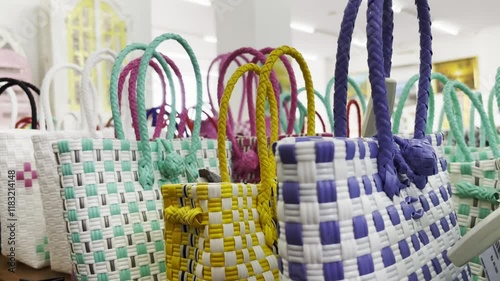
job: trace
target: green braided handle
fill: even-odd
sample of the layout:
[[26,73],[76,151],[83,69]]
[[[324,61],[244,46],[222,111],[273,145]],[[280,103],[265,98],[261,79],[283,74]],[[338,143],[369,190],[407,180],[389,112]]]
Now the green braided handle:
[[[285,92],[280,95],[279,113],[280,111],[279,117],[281,125],[284,131],[287,131],[288,125],[288,118],[285,111],[284,106],[285,102],[289,101],[291,98],[291,94],[287,92]],[[307,115],[307,109],[299,100],[298,102],[298,107],[300,116],[298,121],[295,122],[294,127],[294,131],[297,135],[301,132],[301,128],[303,128],[305,116]]]
[[[334,124],[333,111],[331,110],[331,106],[328,106],[329,104],[324,96],[323,96],[316,90],[314,90],[315,94],[316,97],[319,98],[322,103],[325,107],[327,113],[328,121],[330,122],[332,133],[334,128]],[[298,89],[298,95],[302,94],[301,93],[306,91],[306,89],[305,87]]]
[[[469,133],[469,146],[474,147],[476,142],[475,127],[475,115],[476,107],[472,103],[470,107]],[[486,133],[485,128],[481,125],[480,134],[480,147],[486,147]],[[438,126],[438,131],[442,132],[442,126],[444,122],[445,114],[445,110],[443,106],[440,114]],[[452,145],[454,138],[453,134],[448,134],[447,141],[447,145]],[[462,118],[462,110],[460,105],[458,103],[458,108],[455,108],[456,112],[459,112]],[[477,93],[481,106],[483,106],[481,93]],[[463,130],[463,125],[461,125],[461,129]]]
[[[141,64],[139,68],[138,92],[145,92],[146,81],[145,77],[149,62],[152,58],[157,47],[163,42],[171,40],[177,41],[184,49],[190,58],[196,79],[197,99],[195,113],[195,120],[191,140],[191,145],[189,149],[189,154],[185,157],[184,162],[187,174],[187,178],[189,182],[196,182],[199,174],[198,169],[197,157],[196,156],[198,149],[201,149],[200,131],[201,127],[201,120],[203,100],[202,93],[202,78],[198,61],[191,47],[186,40],[179,35],[171,33],[166,33],[155,38],[147,48],[141,60]],[[140,108],[139,114],[145,118],[146,114],[145,108]],[[173,152],[173,146],[170,142],[166,153]],[[175,114],[170,113],[170,117],[174,119],[170,124],[175,124],[175,118]]]
[[[151,147],[149,141],[149,135],[146,115],[145,98],[145,92],[143,88],[137,92],[137,104],[140,138],[140,144],[139,149],[142,153],[142,156],[139,160],[139,181],[144,190],[153,190],[154,176],[152,164]],[[110,101],[116,137],[121,140],[125,140],[125,136],[121,119],[118,98],[118,81],[122,65],[127,55],[136,50],[147,50],[149,46],[145,44],[135,43],[129,45],[119,53],[112,69],[110,84]],[[170,68],[161,54],[154,52],[152,55],[156,58],[166,73],[171,76]],[[170,114],[170,124],[175,124],[176,109],[175,102],[175,94],[172,98],[172,108]],[[166,136],[174,138],[175,133],[175,126],[169,126]],[[149,58],[145,68],[138,76],[144,80],[145,72],[149,63]],[[170,86],[172,92],[176,91],[172,83]]]
[[[488,101],[488,111],[491,125],[494,130],[497,128],[495,120],[495,113],[493,109],[493,105],[494,103],[493,99],[496,98],[497,108],[500,109],[500,68],[498,68],[497,71],[496,77],[496,81],[494,86],[490,93]],[[500,138],[499,134],[496,134],[497,138],[497,142],[500,143]]]
[[[410,78],[408,82],[404,86],[395,111],[393,115],[393,133],[398,135],[399,131],[401,118],[404,107],[409,95],[411,90],[419,79],[421,77],[417,74]],[[434,121],[435,107],[434,91],[431,85],[429,92],[429,106],[427,123],[426,132],[428,134],[432,133]],[[431,80],[437,80],[444,84],[448,83],[448,78],[442,74],[438,73],[431,73]]]
[[463,130],[463,121],[462,116],[460,113],[460,106],[455,89],[459,89],[467,95],[476,109],[477,109],[481,118],[482,124],[485,128],[487,137],[490,142],[490,147],[495,158],[500,158],[500,152],[497,146],[497,140],[489,122],[488,117],[485,112],[481,102],[476,94],[465,85],[458,81],[450,81],[445,85],[444,92],[444,108],[450,124],[451,132],[457,141],[458,151],[462,152],[455,155],[455,161],[464,162],[464,160],[471,163],[473,160],[470,149],[466,146]]
[[[366,109],[366,100],[358,84],[350,77],[348,77],[348,83],[354,90],[360,102],[361,107],[364,115]],[[329,112],[333,106],[331,99],[331,97],[333,93],[332,89],[335,84],[335,77],[332,77],[329,81],[327,85],[325,94],[324,98],[327,108],[330,108]],[[331,123],[333,129],[334,125],[333,120]],[[333,112],[332,114],[332,120],[333,118]]]

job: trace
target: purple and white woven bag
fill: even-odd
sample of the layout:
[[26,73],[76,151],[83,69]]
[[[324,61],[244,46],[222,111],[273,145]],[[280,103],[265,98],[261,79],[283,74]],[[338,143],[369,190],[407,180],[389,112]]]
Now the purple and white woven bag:
[[377,138],[348,139],[346,119],[347,80],[350,46],[354,24],[361,0],[350,0],[346,9],[339,37],[336,68],[335,103],[335,138],[317,137],[284,138],[274,146],[279,184],[277,206],[279,226],[278,249],[283,280],[471,280],[469,267],[455,267],[447,257],[447,252],[460,237],[456,216],[451,200],[451,190],[446,169],[441,135],[425,136],[425,132],[431,68],[431,33],[429,7],[426,0],[416,0],[420,28],[421,68],[415,135],[413,139],[406,139],[392,135],[385,80],[390,74],[392,51],[392,41],[393,17],[391,0],[368,0],[367,20],[369,77],[371,85],[377,132]]

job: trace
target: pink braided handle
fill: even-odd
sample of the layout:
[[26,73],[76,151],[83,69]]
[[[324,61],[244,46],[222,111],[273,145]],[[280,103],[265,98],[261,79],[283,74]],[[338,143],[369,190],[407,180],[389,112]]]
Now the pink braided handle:
[[[218,98],[219,102],[222,97],[224,89],[224,78],[232,61],[236,58],[244,54],[249,54],[255,56],[258,61],[263,64],[266,62],[266,56],[260,51],[253,48],[248,47],[244,47],[237,50],[229,54],[222,62],[218,79],[218,84],[217,88],[218,92]],[[229,123],[226,130],[228,138],[232,144],[233,152],[234,157],[239,158],[243,155],[243,153],[238,145],[234,132],[233,125]],[[274,71],[272,71],[270,77],[271,82],[273,86],[274,92],[276,96],[277,101],[279,102],[280,94],[279,82]],[[250,116],[256,112],[249,112]]]
[[[137,137],[139,135],[138,118],[136,94],[136,85],[138,77],[138,71],[141,59],[142,58],[138,58],[129,63],[120,74],[118,85],[118,94],[119,104],[121,104],[121,96],[126,78],[130,73],[129,84],[129,98],[132,114],[132,124]],[[160,135],[162,130],[166,125],[167,121],[165,118],[167,102],[166,104],[166,84],[162,69],[154,61],[150,61],[149,64],[160,77],[163,91],[162,105],[160,107],[159,118],[156,123],[155,130],[153,138],[158,138]],[[183,110],[180,114],[181,117],[187,115],[187,111],[185,108],[185,88],[182,76],[179,69],[173,61],[169,57],[162,55],[174,72],[178,79],[181,89],[181,102]],[[179,136],[184,134],[186,126],[185,118],[181,118],[181,121],[178,127],[178,132]]]
[[[295,116],[298,105],[298,94],[297,83],[293,67],[289,60],[286,56],[281,56],[280,59],[283,63],[288,74],[291,86],[291,105],[290,110],[286,109],[288,125],[286,134],[289,135],[293,134],[293,131],[295,123]],[[254,73],[249,73],[247,80],[248,89],[247,100],[249,112],[253,113],[255,112],[255,108],[253,100],[253,95],[252,80],[257,77]],[[250,114],[250,123],[252,136],[256,136],[256,123],[254,114]],[[268,47],[260,50],[263,54],[268,55],[275,49],[271,47]],[[257,58],[252,59],[252,63],[257,63]]]
[[[218,115],[218,111],[215,106],[210,89],[210,76],[211,70],[217,62],[222,63],[231,53],[225,53],[227,54],[222,54],[216,57],[211,63],[208,70],[207,78],[206,83],[207,81],[207,91],[209,99],[209,103],[212,109],[212,114],[214,115],[214,119]],[[246,79],[243,79],[243,87],[242,98],[239,109],[238,118],[238,122],[241,122],[243,112],[244,102],[244,98],[247,94],[247,90]],[[234,120],[230,108],[228,114],[228,119],[230,123],[234,126]],[[238,67],[243,66],[241,62],[238,58],[234,58]],[[238,56],[242,58],[245,63],[251,62],[243,55]],[[220,74],[221,64],[219,64],[219,72]],[[244,77],[248,76],[245,73]]]

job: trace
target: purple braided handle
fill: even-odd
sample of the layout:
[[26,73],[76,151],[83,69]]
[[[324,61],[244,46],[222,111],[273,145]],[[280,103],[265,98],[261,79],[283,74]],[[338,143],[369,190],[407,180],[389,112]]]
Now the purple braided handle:
[[[126,77],[130,74],[129,85],[129,99],[132,111],[132,120],[134,129],[137,137],[139,135],[137,106],[136,95],[136,84],[138,77],[138,68],[140,64],[141,58],[138,58],[129,63],[123,70],[120,75],[118,87],[118,91],[119,105],[121,102],[121,95]],[[165,111],[166,101],[166,85],[162,69],[152,60],[149,64],[161,78],[163,93],[162,107],[160,106],[159,120],[157,121],[153,138],[158,138],[160,135],[162,130],[166,124],[165,116],[166,110]],[[185,109],[185,87],[183,81],[182,75],[179,69],[173,61],[165,55],[162,55],[177,76],[181,88],[182,102],[182,106],[183,110],[180,115],[181,119],[178,128],[178,135],[181,136],[185,133],[186,121],[183,117],[187,114],[187,109]]]
[[369,78],[372,88],[372,97],[373,101],[379,147],[378,162],[378,173],[383,183],[383,189],[391,199],[399,190],[400,183],[394,166],[395,150],[395,146],[391,129],[391,122],[387,96],[387,91],[385,81],[383,41],[383,20],[382,22],[384,2],[380,0],[368,0],[367,18],[368,22],[366,32],[368,36],[367,46],[368,51]]
[[[335,71],[335,97],[334,102],[335,136],[340,137],[347,137],[346,105],[347,103],[347,80],[348,68],[350,57],[350,49],[353,31],[361,0],[351,0],[346,7],[338,40],[337,59]],[[428,2],[425,0],[416,2],[419,21],[420,39],[420,74],[418,98],[415,125],[415,138],[420,139],[425,137],[425,132],[429,97],[430,77],[432,70],[432,41],[430,15]],[[393,28],[393,21],[392,0],[385,0],[383,7],[383,29],[382,33],[383,38],[384,66],[384,72],[386,78],[390,74],[393,38],[392,34]]]
[[352,35],[354,30],[356,19],[362,0],[351,0],[347,4],[341,24],[341,27],[338,38],[335,70],[334,103],[334,135],[337,137],[347,137],[347,94],[348,76]]
[[[248,47],[244,47],[237,50],[229,54],[223,61],[220,68],[220,73],[218,79],[218,98],[219,102],[222,97],[224,89],[224,78],[229,66],[234,59],[239,56],[246,54],[252,55],[257,58],[260,63],[265,64],[267,57],[261,52],[253,48]],[[242,152],[238,144],[233,131],[233,127],[228,123],[227,130],[227,135],[232,144],[233,152],[234,157],[241,158]],[[279,103],[279,83],[276,76],[275,72],[273,71],[270,77],[271,82]],[[255,114],[255,112],[249,112],[250,115]]]
[[[285,56],[281,56],[280,59],[283,63],[288,73],[291,86],[291,103],[290,110],[287,114],[288,121],[288,125],[286,134],[289,135],[293,134],[294,125],[296,120],[295,116],[298,105],[298,94],[297,83],[293,67],[289,59]],[[252,87],[252,80],[256,77],[256,73],[249,73],[247,80],[248,93],[247,100],[249,112],[255,112],[255,107],[253,102]],[[256,123],[254,114],[250,114],[250,119],[252,137],[256,135]],[[275,49],[271,47],[268,47],[260,50],[263,54],[268,55]],[[256,63],[258,58],[254,58],[251,63]]]
[[383,35],[384,57],[384,63],[385,77],[390,77],[392,65],[393,45],[394,16],[394,13],[392,7],[392,0],[384,0],[383,24]]

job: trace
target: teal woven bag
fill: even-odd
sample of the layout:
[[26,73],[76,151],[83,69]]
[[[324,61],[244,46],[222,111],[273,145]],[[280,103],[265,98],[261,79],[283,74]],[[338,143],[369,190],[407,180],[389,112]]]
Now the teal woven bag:
[[[456,152],[452,155],[448,155],[449,164],[448,168],[450,181],[452,188],[454,206],[457,212],[457,219],[462,236],[498,207],[500,195],[500,190],[497,189],[500,178],[500,151],[497,145],[497,134],[492,129],[488,117],[485,112],[479,94],[475,94],[462,83],[455,81],[450,81],[444,87],[444,109],[450,124],[451,132],[457,144]],[[460,105],[454,89],[462,91],[471,101],[473,106],[479,112],[486,137],[490,144],[489,148],[484,148],[481,153],[474,152],[467,145],[465,141]],[[477,256],[469,263],[474,280],[486,280],[485,274],[479,258]]]

